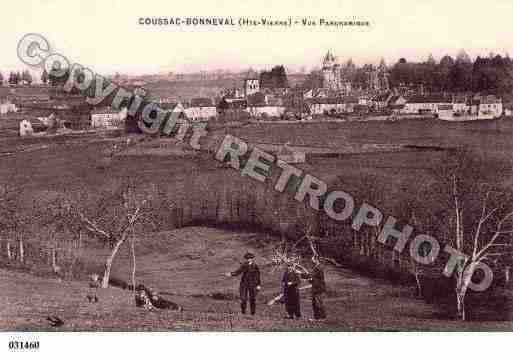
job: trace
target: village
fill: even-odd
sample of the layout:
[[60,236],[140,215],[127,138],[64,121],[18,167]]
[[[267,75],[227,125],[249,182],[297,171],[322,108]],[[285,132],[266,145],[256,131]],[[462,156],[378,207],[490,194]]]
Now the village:
[[[322,59],[319,69],[309,74],[288,75],[283,66],[276,66],[270,71],[240,73],[228,82],[237,86],[215,86],[205,91],[205,96],[196,97],[187,92],[151,91],[155,83],[172,81],[197,83],[198,89],[202,88],[202,81],[207,83],[226,78],[223,74],[211,76],[200,75],[199,80],[192,75],[178,75],[154,77],[143,76],[131,78],[117,74],[111,80],[125,86],[149,91],[152,101],[189,123],[264,122],[312,122],[376,120],[391,121],[402,119],[436,119],[455,122],[507,118],[513,116],[513,105],[509,100],[485,91],[434,91],[423,84],[417,84],[391,81],[391,72],[399,66],[400,62],[391,68],[382,60],[377,67],[370,65],[356,70],[350,59],[345,65],[329,50]],[[93,131],[116,130],[126,127],[127,109],[116,110],[106,107],[94,107],[87,104],[84,96],[79,94],[71,95],[50,84],[46,73],[41,83],[28,83],[25,71],[19,80],[14,81],[12,72],[5,84],[4,94],[0,108],[0,116],[7,118],[14,116],[19,121],[18,132],[19,136],[42,135],[66,131]],[[359,71],[359,78],[355,81],[355,71]]]

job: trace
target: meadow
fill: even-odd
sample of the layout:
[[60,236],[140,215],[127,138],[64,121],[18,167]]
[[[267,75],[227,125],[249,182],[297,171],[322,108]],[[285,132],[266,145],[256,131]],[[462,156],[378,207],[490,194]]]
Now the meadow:
[[[103,261],[111,249],[88,238],[75,264],[62,281],[57,282],[48,262],[33,259],[41,248],[36,244],[42,232],[32,229],[36,233],[27,243],[28,262],[22,265],[5,257],[5,236],[1,244],[0,263],[3,270],[1,329],[46,329],[43,314],[60,313],[70,324],[65,330],[134,330],[370,330],[511,329],[507,322],[454,322],[445,307],[427,303],[415,296],[412,282],[397,284],[372,273],[365,273],[348,262],[344,268],[329,267],[329,285],[332,291],[329,308],[333,314],[328,322],[320,324],[292,323],[281,320],[282,312],[278,307],[264,308],[257,320],[237,315],[237,280],[227,281],[219,275],[236,265],[246,250],[256,251],[266,272],[265,285],[260,304],[278,291],[278,276],[266,260],[279,239],[281,221],[301,222],[301,208],[290,205],[290,200],[222,165],[208,155],[184,156],[177,151],[155,155],[129,149],[117,153],[106,166],[104,158],[114,144],[123,144],[124,137],[102,138],[88,136],[61,136],[51,139],[7,139],[1,143],[0,176],[13,179],[13,172],[22,185],[21,196],[26,203],[49,191],[64,192],[80,198],[84,207],[93,202],[96,194],[130,177],[148,185],[156,185],[176,206],[175,210],[161,212],[160,225],[137,233],[138,278],[187,308],[183,313],[143,313],[131,305],[131,292],[117,288],[102,291],[102,302],[97,308],[87,304],[83,295],[86,285],[84,281],[91,271],[102,271]],[[513,123],[505,120],[462,123],[411,120],[390,122],[354,122],[317,124],[254,124],[228,129],[219,128],[209,134],[214,144],[227,132],[253,143],[268,143],[349,149],[334,156],[311,156],[300,168],[331,183],[338,177],[357,186],[365,176],[373,176],[386,195],[383,200],[391,208],[406,186],[412,188],[437,165],[448,148],[469,147],[487,156],[509,161]],[[125,245],[113,265],[112,277],[126,283],[129,279],[130,257]],[[161,139],[147,139],[134,147],[158,147]],[[232,300],[218,301],[211,297],[216,292],[227,293]],[[400,150],[388,151],[386,145],[401,145]],[[304,305],[307,317],[310,309],[305,293]],[[32,305],[27,290],[37,299]],[[376,309],[383,315],[373,315]]]

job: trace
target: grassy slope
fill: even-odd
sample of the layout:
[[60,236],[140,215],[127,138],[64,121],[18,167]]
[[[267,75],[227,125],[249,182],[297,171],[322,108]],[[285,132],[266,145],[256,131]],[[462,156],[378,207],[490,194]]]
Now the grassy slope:
[[[65,326],[58,330],[226,330],[401,330],[512,330],[511,322],[484,322],[462,323],[448,320],[436,319],[438,315],[434,308],[422,301],[412,297],[410,288],[398,287],[363,277],[350,271],[327,267],[328,297],[326,301],[330,319],[322,323],[313,323],[305,319],[298,321],[283,320],[284,310],[279,304],[268,308],[264,303],[278,291],[280,273],[272,271],[265,259],[270,247],[255,247],[255,243],[262,243],[261,234],[227,232],[223,230],[195,227],[160,233],[149,250],[138,256],[138,277],[140,281],[158,290],[166,297],[185,307],[183,312],[163,311],[148,312],[135,307],[130,292],[115,288],[100,291],[100,304],[89,304],[86,299],[87,282],[59,282],[53,279],[35,277],[30,274],[0,270],[2,278],[0,282],[0,330],[51,330],[45,320],[46,315],[57,315],[65,321]],[[223,278],[221,274],[236,267],[241,254],[248,250],[256,251],[263,275],[263,290],[258,299],[258,312],[255,318],[238,314],[238,300],[216,300],[204,295],[214,292],[237,293],[237,279]],[[115,265],[115,276],[128,280],[129,260],[126,252],[122,252]],[[302,301],[304,318],[312,317],[308,293],[304,292]]]
[[[228,311],[238,309],[237,302],[224,302],[190,295],[220,291],[236,293],[237,281],[223,279],[219,274],[235,266],[238,258],[247,248],[239,240],[240,235],[191,229],[185,229],[171,233],[162,233],[158,242],[140,253],[139,276],[145,282],[163,292],[172,293],[175,301],[191,310],[182,314],[170,312],[148,313],[134,309],[128,292],[112,288],[103,292],[100,306],[88,305],[84,299],[87,284],[80,282],[58,283],[24,274],[2,271],[0,310],[1,329],[48,329],[43,318],[48,314],[59,314],[69,323],[64,329],[195,329],[230,330]],[[509,323],[471,323],[461,327],[459,323],[432,319],[437,316],[432,307],[412,298],[402,290],[367,279],[350,272],[333,273],[329,274],[330,288],[337,288],[328,305],[333,319],[321,325],[321,329],[455,329],[459,328],[482,329],[511,329]],[[497,152],[511,150],[510,131],[511,123],[503,123],[500,132],[492,122],[462,124],[397,122],[393,123],[340,124],[326,131],[321,128],[314,132],[310,126],[291,127],[286,131],[279,126],[268,130],[245,129],[244,136],[270,139],[272,143],[300,137],[304,143],[319,144],[323,139],[368,143],[392,142],[400,137],[402,143],[417,143],[419,139],[435,145],[454,144],[467,144]],[[47,149],[18,155],[15,162],[12,156],[2,158],[0,162],[1,176],[15,166],[28,177],[27,195],[38,190],[52,188],[81,189],[84,185],[101,186],[107,173],[98,168],[104,143],[81,139],[71,141],[59,140]],[[418,170],[422,171],[437,159],[428,153],[411,152],[395,154],[348,155],[338,159],[328,159],[304,165],[304,169],[322,178],[331,177],[342,172],[354,174],[371,171],[377,173],[393,188],[401,178],[413,177]],[[131,173],[143,174],[155,181],[174,182],[192,174],[198,176],[208,171],[209,176],[237,175],[235,171],[218,169],[215,161],[208,160],[191,162],[180,158],[137,156],[116,158],[109,173],[115,176]],[[258,320],[237,317],[233,323],[234,329],[277,329],[312,328],[310,323],[292,323],[281,320],[283,308],[275,307],[266,310]],[[260,302],[276,292],[278,275],[266,274],[266,283]],[[114,271],[115,276],[127,280],[128,262],[121,255]],[[29,140],[15,141],[16,147],[21,143],[39,145],[47,140]],[[13,144],[9,141],[2,144],[2,151],[10,150]],[[178,238],[178,243],[166,244],[167,238]],[[105,253],[95,252],[98,264]],[[305,299],[305,313],[309,315],[310,307]]]

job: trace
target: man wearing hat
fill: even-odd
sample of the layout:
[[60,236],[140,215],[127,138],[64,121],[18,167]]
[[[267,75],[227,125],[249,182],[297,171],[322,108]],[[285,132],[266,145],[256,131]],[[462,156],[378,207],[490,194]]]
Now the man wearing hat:
[[261,289],[260,272],[258,267],[254,261],[255,256],[251,253],[246,253],[244,256],[245,262],[235,271],[224,274],[229,277],[236,276],[242,274],[240,284],[240,297],[242,314],[245,314],[248,299],[249,299],[251,315],[254,315],[256,310],[256,292]]
[[313,268],[310,274],[307,278],[312,285],[311,293],[312,297],[312,304],[314,319],[319,320],[326,319],[326,313],[324,305],[324,294],[326,291],[326,286],[324,272],[319,259],[317,256],[313,256],[312,259]]

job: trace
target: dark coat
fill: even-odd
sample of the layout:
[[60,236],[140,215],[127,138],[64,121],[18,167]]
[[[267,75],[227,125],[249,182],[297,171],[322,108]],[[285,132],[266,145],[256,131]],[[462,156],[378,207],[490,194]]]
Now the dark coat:
[[241,288],[254,288],[261,285],[260,276],[260,272],[258,267],[255,263],[249,264],[244,262],[239,268],[231,273],[232,276],[237,276],[242,274],[240,285]]
[[[284,296],[285,301],[292,299],[292,300],[296,300],[296,298],[299,298],[299,286],[301,281],[298,273],[285,271],[283,276],[282,281]],[[287,284],[291,281],[291,285]]]

